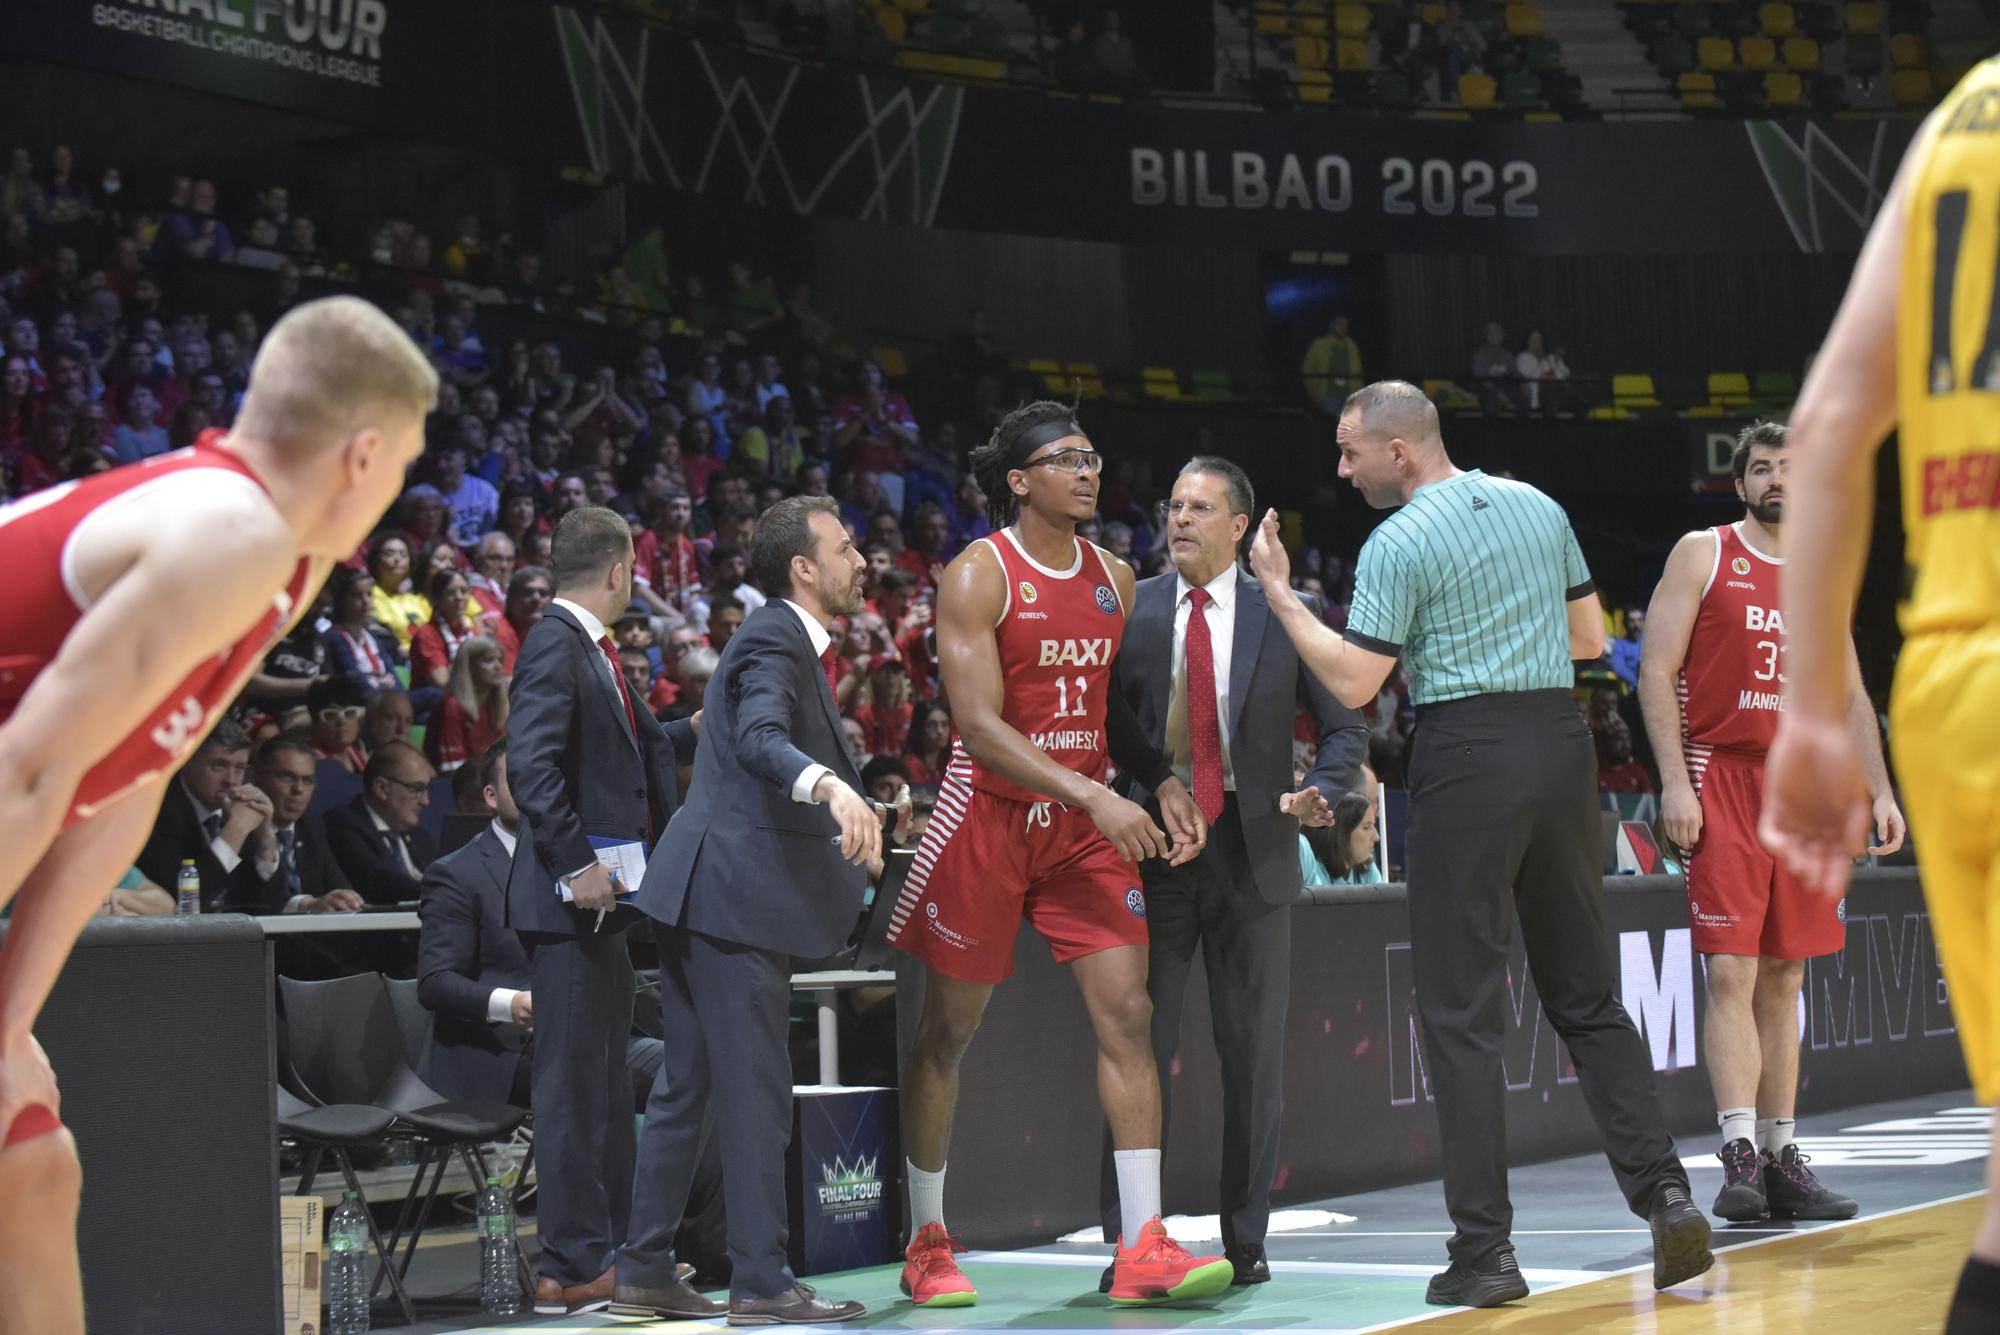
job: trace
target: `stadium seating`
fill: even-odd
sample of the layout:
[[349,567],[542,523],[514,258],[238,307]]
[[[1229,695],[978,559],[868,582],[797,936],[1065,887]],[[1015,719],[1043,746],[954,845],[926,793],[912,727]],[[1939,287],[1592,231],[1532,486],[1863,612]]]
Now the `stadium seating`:
[[1929,5],[1922,0],[1857,0],[1840,6],[1828,0],[1771,0],[1757,4],[1728,0],[1618,0],[1627,24],[1659,73],[1673,85],[1683,110],[1707,114],[1724,107],[1743,114],[1770,108],[1837,112],[1853,106],[1881,109],[1887,100],[1873,81],[1887,72],[1895,107],[1915,111],[1934,102],[1938,86],[1928,41]]

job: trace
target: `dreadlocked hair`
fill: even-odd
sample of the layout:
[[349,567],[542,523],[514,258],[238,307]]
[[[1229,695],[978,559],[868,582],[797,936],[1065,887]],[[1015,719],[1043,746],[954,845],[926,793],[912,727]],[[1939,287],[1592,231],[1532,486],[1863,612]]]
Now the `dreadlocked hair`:
[[1006,483],[1014,443],[1024,432],[1047,423],[1073,419],[1077,407],[1049,400],[1037,400],[1017,407],[1001,420],[986,444],[969,451],[968,463],[974,478],[987,498],[987,519],[995,530],[1006,527],[1015,517],[1018,502]]

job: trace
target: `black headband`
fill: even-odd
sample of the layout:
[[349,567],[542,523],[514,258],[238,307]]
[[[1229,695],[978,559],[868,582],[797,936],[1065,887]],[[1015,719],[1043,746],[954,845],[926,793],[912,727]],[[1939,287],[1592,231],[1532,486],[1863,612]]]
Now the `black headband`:
[[1015,439],[1010,448],[1008,467],[1010,471],[1027,467],[1031,456],[1044,445],[1071,436],[1087,437],[1078,423],[1068,417],[1031,427]]

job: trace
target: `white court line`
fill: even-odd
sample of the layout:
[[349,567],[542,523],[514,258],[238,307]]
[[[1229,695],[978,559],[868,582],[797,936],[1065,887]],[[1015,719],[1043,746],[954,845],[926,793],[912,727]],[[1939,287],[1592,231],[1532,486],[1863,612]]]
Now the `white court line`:
[[[1431,1231],[1292,1231],[1282,1234],[1286,1238],[1424,1237],[1454,1237],[1456,1232],[1450,1230]],[[1650,1235],[1650,1229],[1641,1227],[1608,1229],[1572,1229],[1510,1230],[1510,1236],[1552,1236],[1634,1234]]]
[[[1273,1274],[1289,1273],[1389,1277],[1428,1277],[1437,1274],[1441,1267],[1435,1264],[1411,1264],[1269,1260]],[[973,1252],[966,1253],[966,1264],[1033,1265],[1050,1265],[1101,1270],[1105,1263],[1103,1256],[1034,1252]],[[1521,1273],[1532,1282],[1559,1283],[1598,1277],[1603,1272],[1524,1268]]]

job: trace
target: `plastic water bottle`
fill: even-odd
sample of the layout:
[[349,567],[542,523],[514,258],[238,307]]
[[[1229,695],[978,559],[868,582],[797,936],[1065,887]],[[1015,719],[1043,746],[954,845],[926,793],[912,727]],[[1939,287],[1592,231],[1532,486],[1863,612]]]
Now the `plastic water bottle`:
[[201,914],[201,897],[202,889],[200,875],[194,859],[182,860],[176,879],[176,916]]
[[369,1289],[365,1265],[369,1236],[368,1220],[354,1192],[350,1191],[329,1219],[327,1252],[323,1274],[327,1335],[366,1335],[370,1328]]
[[490,1176],[479,1198],[478,1211],[481,1246],[481,1303],[483,1312],[498,1315],[519,1315],[522,1307],[522,1291],[517,1266],[515,1219],[511,1197],[507,1193],[499,1176]]

